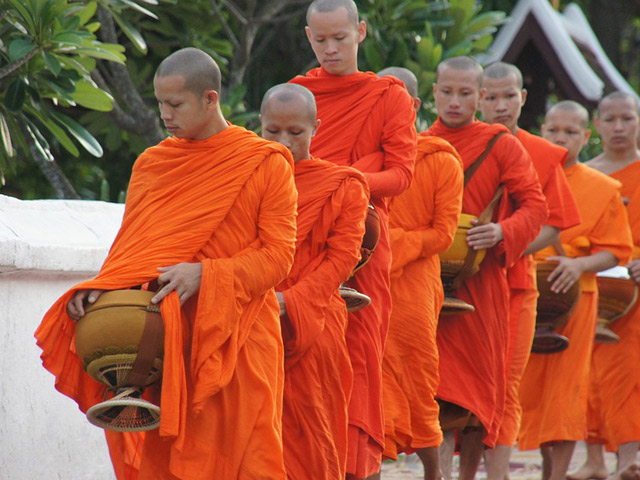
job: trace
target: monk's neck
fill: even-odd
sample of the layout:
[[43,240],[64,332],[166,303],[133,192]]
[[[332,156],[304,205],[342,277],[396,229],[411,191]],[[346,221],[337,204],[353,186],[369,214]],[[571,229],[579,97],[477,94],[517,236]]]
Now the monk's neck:
[[616,164],[623,166],[632,163],[640,158],[640,150],[636,148],[624,149],[616,150],[604,147],[605,148],[602,154],[602,159],[609,163]]
[[564,169],[566,170],[578,164],[578,158],[576,157],[572,158],[567,158],[567,159],[564,165]]

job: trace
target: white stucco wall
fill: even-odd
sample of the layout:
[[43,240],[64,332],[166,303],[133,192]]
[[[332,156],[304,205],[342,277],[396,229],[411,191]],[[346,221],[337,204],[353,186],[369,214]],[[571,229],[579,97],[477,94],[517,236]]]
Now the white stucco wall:
[[35,344],[34,333],[44,314],[54,301],[70,287],[95,275],[103,261],[121,221],[124,206],[99,202],[75,201],[22,201],[0,195],[0,480],[58,479],[73,480],[113,480],[114,476],[102,430],[90,424],[74,402],[54,389],[54,377],[42,367],[39,356],[41,351]]

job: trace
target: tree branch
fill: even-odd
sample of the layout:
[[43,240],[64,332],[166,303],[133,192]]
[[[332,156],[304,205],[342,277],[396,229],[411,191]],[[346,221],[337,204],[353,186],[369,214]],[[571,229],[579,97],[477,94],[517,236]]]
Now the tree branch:
[[248,22],[247,18],[243,16],[241,11],[240,10],[234,3],[229,0],[221,0],[221,3],[226,6],[229,10],[236,18],[242,25],[246,25]]
[[12,73],[17,70],[25,64],[36,55],[42,51],[41,47],[37,47],[32,50],[26,55],[6,65],[0,69],[0,79],[6,77]]
[[224,17],[217,4],[216,0],[210,0],[211,5],[214,11],[215,16],[218,18],[225,32],[232,43],[234,49],[240,48],[240,44],[237,37]]

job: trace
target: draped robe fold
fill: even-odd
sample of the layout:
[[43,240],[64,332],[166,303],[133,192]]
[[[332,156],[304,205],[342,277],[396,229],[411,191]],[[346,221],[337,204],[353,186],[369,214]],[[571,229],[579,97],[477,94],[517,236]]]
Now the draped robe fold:
[[[506,273],[510,289],[509,312],[509,347],[507,357],[507,384],[504,415],[496,444],[513,446],[517,438],[522,412],[519,399],[519,390],[520,382],[530,354],[535,330],[536,312],[538,293],[536,283],[536,269],[532,254],[521,257]],[[549,212],[549,217],[545,224],[562,230],[580,224],[580,216],[574,199],[563,171],[563,166],[566,160],[567,150],[520,128],[515,135],[530,155],[544,194]]]
[[368,204],[368,187],[362,174],[356,170],[316,159],[295,162],[295,179],[298,192],[298,226],[295,258],[291,273],[275,290],[283,292],[287,314],[281,319],[285,352],[285,380],[283,422],[283,437],[285,468],[289,479],[333,480],[345,477],[347,445],[347,409],[351,392],[352,372],[346,342],[347,313],[345,304],[338,292],[338,287],[348,278],[359,259]]
[[[589,432],[588,441],[606,444],[609,451],[616,451],[621,444],[640,440],[640,376],[637,369],[640,364],[640,303],[636,302],[629,312],[608,327],[620,337],[620,342],[613,344],[595,343],[592,355],[589,402],[588,428]],[[637,161],[609,175],[622,183],[622,196],[628,198],[627,211],[634,244],[632,259],[640,258],[640,173],[640,162]]]
[[[466,279],[455,293],[457,297],[475,306],[475,312],[444,317],[438,324],[437,341],[440,358],[440,380],[437,397],[463,407],[475,415],[487,431],[483,442],[490,447],[494,447],[502,419],[505,399],[506,363],[508,344],[508,286],[504,267],[509,267],[520,257],[526,248],[536,237],[548,214],[545,202],[536,173],[529,156],[515,137],[509,134],[500,137],[482,165],[464,188],[462,213],[479,216],[492,199],[501,184],[508,194],[494,214],[493,221],[500,223],[504,239],[488,251],[478,273]],[[423,135],[439,136],[450,142],[461,156],[466,171],[483,151],[490,140],[499,132],[509,132],[503,125],[491,125],[478,121],[459,128],[448,128],[439,119]]]
[[[546,442],[585,440],[587,432],[587,409],[590,362],[596,325],[598,296],[595,273],[584,272],[579,280],[582,292],[579,301],[566,326],[557,331],[569,339],[569,347],[560,353],[531,355],[521,382],[520,394],[523,411],[518,443],[518,448],[522,450],[536,449]],[[576,164],[564,170],[579,209],[582,222],[578,225],[560,232],[560,241],[567,255],[572,258],[591,255],[601,251],[610,251],[622,265],[629,259],[632,251],[631,235],[620,193],[620,183],[583,164]],[[548,247],[534,255],[538,261],[557,254],[554,247]]]
[[[122,289],[140,285],[158,277],[157,268],[184,262],[202,262],[201,291],[181,307],[176,292],[169,294],[161,303],[165,334],[162,382],[147,389],[146,396],[161,407],[160,429],[146,432],[140,465],[139,479],[284,478],[281,438],[281,417],[283,382],[283,351],[279,321],[279,308],[273,287],[286,277],[292,264],[295,245],[295,210],[296,198],[291,155],[285,147],[264,140],[240,127],[231,126],[203,141],[169,138],[142,153],[134,165],[122,225],[98,276],[69,290],[49,309],[36,333],[44,366],[56,376],[56,389],[75,400],[83,412],[101,400],[105,388],[86,374],[74,348],[74,324],[66,314],[65,305],[78,289]],[[112,449],[112,458],[122,460],[116,449]],[[119,464],[115,471],[126,470]]]
[[371,201],[380,216],[381,236],[375,252],[368,263],[348,282],[349,286],[370,296],[371,306],[349,315],[347,330],[347,343],[354,374],[352,394],[349,406],[349,428],[347,472],[363,479],[379,471],[384,445],[384,425],[382,409],[382,357],[391,309],[389,270],[391,259],[388,234],[387,198],[400,194],[410,186],[416,151],[415,113],[412,100],[401,81],[389,76],[379,78],[373,72],[358,72],[345,76],[332,76],[320,67],[290,81],[306,87],[314,93],[322,125],[311,144],[311,154],[330,162],[355,168],[363,173],[369,185]]
[[415,449],[440,446],[442,434],[439,422],[439,408],[435,399],[438,383],[438,353],[436,341],[438,318],[444,297],[440,273],[440,262],[438,254],[447,250],[451,244],[457,227],[462,203],[463,179],[462,160],[453,147],[441,138],[420,136],[418,140],[418,149],[413,182],[408,190],[391,200],[389,218],[392,259],[391,278],[392,312],[383,360],[383,402],[385,422],[385,457],[395,459],[400,452],[412,453]]

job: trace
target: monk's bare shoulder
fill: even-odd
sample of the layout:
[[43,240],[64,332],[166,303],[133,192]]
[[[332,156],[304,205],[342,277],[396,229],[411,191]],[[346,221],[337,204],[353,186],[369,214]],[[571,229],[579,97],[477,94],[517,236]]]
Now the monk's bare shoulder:
[[590,167],[605,173],[609,166],[610,162],[607,161],[603,154],[600,154],[584,163]]

